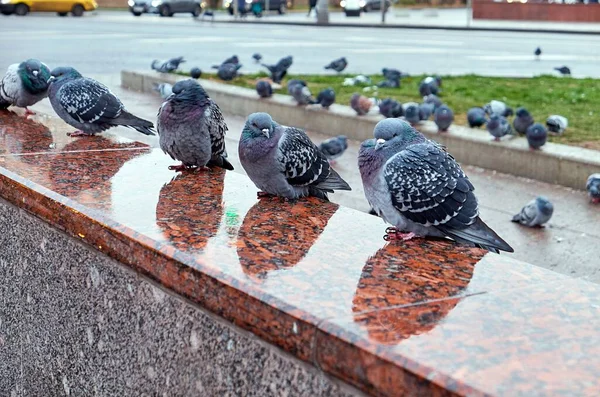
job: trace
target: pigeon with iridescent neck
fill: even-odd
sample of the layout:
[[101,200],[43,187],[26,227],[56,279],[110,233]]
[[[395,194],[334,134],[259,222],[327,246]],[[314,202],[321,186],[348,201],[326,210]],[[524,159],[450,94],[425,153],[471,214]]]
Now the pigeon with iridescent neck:
[[26,115],[35,113],[27,109],[47,96],[50,76],[50,71],[46,65],[36,59],[29,59],[18,64],[14,64],[9,66],[7,71],[0,81],[0,110],[12,106],[25,108]]

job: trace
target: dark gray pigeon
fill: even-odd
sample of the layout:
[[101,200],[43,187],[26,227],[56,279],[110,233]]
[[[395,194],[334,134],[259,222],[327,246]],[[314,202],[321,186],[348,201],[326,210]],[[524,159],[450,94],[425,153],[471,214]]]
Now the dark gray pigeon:
[[496,100],[492,100],[487,104],[483,107],[485,111],[488,115],[497,114],[504,117],[508,117],[513,115],[513,109],[508,106],[504,102]]
[[566,66],[562,66],[560,67],[555,67],[554,69],[562,75],[565,76],[570,76],[571,74],[571,69]]
[[313,104],[317,103],[310,90],[307,86],[300,83],[296,83],[291,86],[288,85],[288,90],[293,98],[295,99],[298,105],[306,105]]
[[526,136],[530,149],[534,150],[539,149],[546,143],[548,135],[547,129],[543,125],[539,123],[535,123],[528,127],[526,132]]
[[406,121],[412,125],[414,125],[418,124],[421,120],[419,109],[419,104],[415,102],[410,102],[403,104],[403,113],[406,120]]
[[306,196],[313,196],[328,200],[328,193],[332,193],[336,190],[351,190],[350,186],[332,169],[326,157],[301,129],[279,125],[266,113],[253,113],[248,117],[240,139],[238,148],[240,161],[248,176],[261,191],[258,196],[279,196],[291,199],[295,199]]
[[225,81],[230,81],[234,79],[238,76],[237,72],[242,66],[241,64],[237,64],[227,63],[228,64],[223,64],[218,67],[217,76],[221,79]]
[[228,129],[219,107],[208,95],[199,83],[192,79],[178,81],[173,87],[173,94],[163,103],[158,112],[157,129],[160,137],[159,141],[161,149],[175,160],[183,162],[182,164],[168,167],[172,170],[183,171],[195,167],[216,166],[229,170],[233,170],[233,166],[226,160],[225,135]]
[[493,136],[495,141],[499,141],[504,135],[512,134],[512,130],[510,124],[506,118],[497,114],[492,114],[487,122],[486,127],[488,131]]
[[539,60],[539,58],[542,53],[542,51],[540,47],[537,47],[535,51],[534,52],[534,53],[536,60]]
[[387,118],[395,118],[403,116],[403,109],[401,103],[391,98],[386,98],[379,103],[379,110],[380,114]]
[[441,78],[429,76],[424,79],[420,82],[419,89],[420,94],[424,97],[430,95],[430,94],[437,95],[439,92],[441,84]]
[[429,94],[423,98],[424,103],[431,104],[435,105],[434,106],[434,110],[441,106],[443,103],[439,97],[437,95],[433,94]]
[[120,125],[134,129],[146,135],[154,135],[152,122],[137,117],[127,111],[119,99],[104,85],[93,79],[83,77],[78,71],[71,67],[57,67],[51,73],[50,83],[48,94],[52,107],[59,117],[68,124],[79,130],[68,135],[73,136],[90,136]]
[[48,81],[50,78],[50,71],[46,65],[36,59],[29,59],[18,64],[13,64],[9,66],[6,73],[0,81],[0,110],[11,106],[15,106],[25,108],[26,114],[35,114],[27,108],[40,101],[48,95]]
[[429,119],[434,112],[435,110],[434,104],[430,103],[423,103],[419,105],[419,116],[421,121],[424,121]]
[[557,115],[550,115],[546,121],[546,125],[550,133],[554,135],[561,135],[565,131],[568,126],[568,119],[563,116]]
[[330,63],[324,67],[326,69],[330,69],[334,70],[339,73],[341,72],[347,67],[348,63],[345,57],[341,57],[341,58],[335,60]]
[[288,56],[279,60],[277,64],[273,65],[269,65],[263,64],[261,65],[268,69],[271,75],[271,80],[275,83],[281,83],[282,79],[287,75],[287,71],[293,62],[293,56]]
[[546,197],[540,196],[525,205],[518,214],[513,216],[512,221],[530,227],[540,227],[549,221],[553,213],[553,205]]
[[192,78],[197,79],[201,77],[202,73],[201,69],[197,67],[195,67],[191,69],[190,74]]
[[359,153],[358,162],[366,198],[377,214],[394,227],[386,229],[386,240],[401,239],[406,240],[416,237],[448,237],[462,244],[474,245],[495,252],[501,251],[513,252],[512,248],[480,219],[478,205],[473,186],[457,162],[437,143],[429,140],[407,123],[399,119],[390,119],[381,120],[375,127],[374,135],[389,138],[370,139],[362,143]]
[[530,113],[525,108],[521,107],[517,108],[515,117],[513,121],[513,126],[516,132],[520,134],[526,134],[527,130],[534,122],[534,120]]
[[421,96],[427,96],[433,94],[434,94],[434,90],[433,85],[429,83],[421,82],[419,85],[419,92]]
[[316,103],[320,104],[323,108],[327,109],[335,102],[336,94],[335,96],[335,91],[331,88],[327,88],[323,90],[317,95],[316,102]]
[[233,55],[222,62],[222,64],[239,64],[239,59],[237,55]]
[[486,124],[487,120],[485,110],[480,107],[474,107],[469,109],[467,113],[467,119],[468,123],[471,128],[476,127],[480,127]]
[[184,58],[185,57],[181,56],[176,58],[172,58],[166,61],[154,60],[151,65],[152,69],[162,73],[169,73],[174,71],[178,69],[180,64],[185,62]]
[[382,68],[382,73],[386,80],[400,80],[403,76],[402,72],[396,69],[390,68]]
[[348,147],[348,141],[346,136],[342,135],[336,137],[328,139],[324,141],[319,145],[319,149],[320,149],[331,164],[334,164],[336,159],[340,157],[344,153]]
[[434,121],[438,128],[440,132],[446,132],[454,120],[454,115],[452,110],[446,105],[442,105],[435,110],[434,115]]
[[261,98],[267,98],[272,96],[273,92],[271,84],[266,80],[259,80],[256,84],[256,90],[258,94]]
[[589,176],[587,180],[586,187],[589,196],[592,203],[596,204],[600,203],[600,173],[594,173]]
[[257,63],[259,63],[262,59],[262,55],[258,53],[254,53],[252,56],[253,60]]

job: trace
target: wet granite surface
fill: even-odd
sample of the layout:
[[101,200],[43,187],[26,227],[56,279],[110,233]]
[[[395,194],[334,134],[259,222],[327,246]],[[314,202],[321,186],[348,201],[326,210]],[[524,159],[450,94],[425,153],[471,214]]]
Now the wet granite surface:
[[[29,211],[216,314],[369,393],[384,395],[412,394],[507,395],[597,395],[600,391],[600,355],[594,353],[600,339],[598,323],[600,287],[511,259],[444,241],[416,240],[387,244],[381,239],[386,226],[378,218],[311,198],[292,203],[275,198],[257,200],[255,186],[243,175],[218,170],[176,174],[166,168],[173,162],[159,150],[113,136],[65,140],[61,132],[43,133],[38,125],[1,114],[0,122],[20,123],[17,134],[4,131],[0,160],[0,196]],[[46,144],[51,150],[40,150]]]

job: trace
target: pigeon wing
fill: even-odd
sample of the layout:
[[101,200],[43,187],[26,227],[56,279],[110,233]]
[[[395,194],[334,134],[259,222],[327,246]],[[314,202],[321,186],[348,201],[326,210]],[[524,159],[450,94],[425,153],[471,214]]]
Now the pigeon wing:
[[280,154],[278,160],[282,165],[284,174],[289,184],[295,186],[300,186],[317,185],[326,180],[330,173],[330,168],[329,163],[322,152],[318,148],[308,137],[303,130],[291,127],[287,127],[279,143]]
[[208,108],[206,114],[207,118],[206,120],[210,134],[211,144],[211,150],[212,156],[222,156],[227,157],[225,145],[225,136],[228,129],[227,125],[218,105],[213,101],[211,99],[211,103]]
[[106,123],[110,123],[119,116],[124,109],[123,105],[117,97],[104,85],[92,79],[86,78],[82,79],[78,79],[68,83],[61,87],[58,93],[60,100],[60,104],[67,113],[76,120],[82,123],[92,123],[97,124]]
[[8,69],[7,72],[0,82],[0,105],[6,104],[7,105],[14,104],[19,96],[19,92],[22,86],[18,73],[18,64],[11,64]]

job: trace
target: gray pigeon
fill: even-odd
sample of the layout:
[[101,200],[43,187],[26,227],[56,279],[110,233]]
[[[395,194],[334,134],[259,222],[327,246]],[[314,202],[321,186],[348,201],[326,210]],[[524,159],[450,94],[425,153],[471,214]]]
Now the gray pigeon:
[[387,118],[395,118],[403,116],[403,109],[401,103],[391,98],[386,98],[379,103],[379,110],[380,114]]
[[415,102],[410,102],[403,104],[403,113],[406,120],[408,122],[412,125],[415,125],[419,123],[421,119],[420,116],[419,110],[419,106],[420,105]]
[[469,109],[467,113],[467,119],[468,123],[471,128],[476,127],[480,127],[487,123],[486,113],[484,109],[480,107],[474,107]]
[[394,227],[386,229],[386,240],[399,239],[407,240],[416,237],[432,236],[437,237],[448,237],[460,243],[474,245],[495,252],[501,251],[513,252],[512,248],[480,219],[478,205],[473,186],[457,162],[437,143],[429,140],[407,123],[399,119],[384,119],[375,126],[374,135],[381,138],[364,141],[359,151],[358,163],[367,200],[376,213]]
[[350,186],[333,170],[325,156],[301,129],[279,125],[266,113],[253,113],[248,117],[240,139],[238,148],[240,161],[248,176],[261,191],[258,197],[274,195],[292,199],[307,196],[313,196],[328,200],[327,193],[332,193],[336,190],[351,190]]
[[537,47],[535,51],[534,52],[534,53],[536,60],[539,60],[539,58],[542,53],[542,51],[540,47]]
[[317,95],[316,102],[316,103],[320,104],[323,108],[327,109],[335,102],[336,94],[335,96],[335,91],[331,88],[327,88],[323,90]]
[[526,136],[530,149],[535,150],[540,148],[547,142],[548,133],[546,129],[543,125],[539,123],[535,123],[528,127],[526,132]]
[[233,55],[222,62],[222,64],[239,64],[239,59],[237,55]]
[[525,205],[518,214],[513,216],[512,221],[530,227],[540,227],[549,221],[553,213],[553,205],[546,197],[540,196]]
[[79,130],[68,135],[73,136],[90,136],[119,125],[132,128],[146,135],[154,135],[152,122],[139,118],[126,111],[124,106],[118,98],[104,85],[93,79],[83,77],[78,71],[71,67],[57,67],[51,73],[50,83],[48,94],[52,107],[59,117],[68,124]]
[[434,108],[435,108],[434,104],[430,103],[423,103],[419,105],[419,116],[421,121],[428,120],[434,112]]
[[600,203],[600,173],[594,173],[589,176],[587,180],[586,187],[589,196],[592,203],[596,204]]
[[273,92],[271,84],[266,80],[259,80],[256,84],[256,90],[258,94],[261,98],[267,98],[272,96]]
[[384,80],[378,83],[377,86],[381,88],[399,88],[400,86],[400,80],[396,80],[388,79],[386,80]]
[[237,71],[243,66],[240,64],[227,63],[219,66],[218,65],[217,75],[219,78],[225,81],[230,81],[236,78],[237,76]]
[[515,117],[513,121],[513,126],[516,132],[522,135],[526,133],[528,128],[533,124],[534,124],[534,120],[530,113],[525,108],[521,107],[517,108]]
[[157,128],[160,137],[159,141],[161,149],[175,160],[181,161],[182,165],[170,166],[170,170],[181,171],[186,170],[192,167],[216,166],[229,170],[233,170],[233,166],[226,160],[225,135],[228,129],[219,107],[208,95],[199,83],[192,79],[178,81],[173,87],[173,94],[161,106],[158,113]]
[[262,55],[259,53],[254,53],[252,56],[253,60],[257,63],[259,63],[262,59]]
[[269,65],[263,64],[261,65],[268,69],[271,75],[271,80],[275,83],[281,83],[282,79],[287,75],[287,71],[293,62],[293,56],[288,56],[279,60],[277,64],[273,65]]
[[488,131],[493,136],[495,141],[499,141],[504,135],[512,134],[512,130],[510,124],[506,118],[497,114],[492,114],[487,122],[486,127]]
[[400,80],[403,76],[402,72],[396,69],[390,68],[382,68],[382,73],[386,80]]
[[419,85],[419,90],[420,94],[424,97],[432,94],[437,95],[439,91],[441,84],[441,79],[438,77],[433,77],[429,76],[422,80]]
[[288,84],[288,90],[293,98],[295,99],[298,105],[302,105],[315,104],[316,102],[315,98],[312,95],[309,88],[305,85],[299,84],[301,83],[297,83],[290,86]]
[[287,90],[288,94],[292,95],[292,90],[293,86],[298,85],[306,86],[307,85],[306,81],[297,79],[290,79],[287,83]]
[[562,75],[565,76],[570,76],[571,74],[571,69],[566,66],[562,66],[560,67],[555,67],[554,69]]
[[561,135],[565,131],[568,126],[568,119],[563,116],[557,115],[550,115],[546,121],[546,125],[551,134],[556,135]]
[[496,100],[492,100],[487,104],[483,107],[485,111],[488,115],[497,114],[504,117],[508,117],[513,115],[513,109],[508,106],[504,102]]
[[348,63],[345,57],[341,57],[341,58],[335,60],[330,63],[324,67],[326,69],[330,69],[334,70],[339,73],[341,72],[347,67]]
[[345,152],[348,147],[348,141],[346,136],[341,135],[336,137],[328,139],[322,142],[319,146],[319,148],[330,162],[332,164]]
[[440,132],[444,132],[448,130],[454,119],[454,115],[452,110],[446,105],[442,105],[435,110],[434,115],[434,121],[438,128]]
[[154,91],[158,92],[161,97],[161,98],[166,99],[172,94],[172,85],[168,83],[163,83],[157,84],[159,83],[154,83],[153,86]]
[[34,105],[48,95],[48,81],[50,78],[50,71],[46,65],[36,59],[29,59],[18,64],[13,64],[9,66],[7,72],[0,81],[0,110],[12,106],[22,107],[26,109],[26,114],[35,114],[26,107]]
[[441,100],[437,95],[433,94],[429,94],[423,98],[424,103],[431,104],[435,105],[434,106],[434,111],[443,104]]
[[360,116],[366,115],[369,111],[371,107],[372,103],[368,98],[364,96],[354,92],[350,100],[350,107]]
[[185,62],[184,57],[180,55],[180,57],[170,59],[166,61],[154,60],[151,65],[152,69],[162,73],[169,73],[174,71],[178,69],[180,64]]
[[201,69],[197,67],[193,67],[190,72],[190,76],[195,79],[197,79],[201,77],[202,73]]

